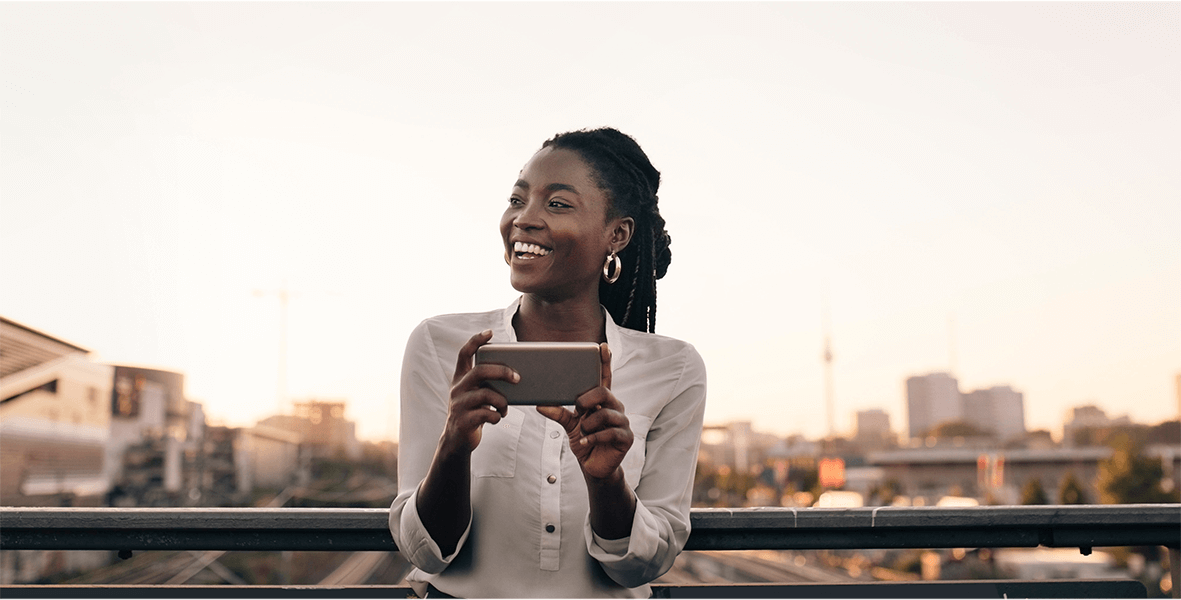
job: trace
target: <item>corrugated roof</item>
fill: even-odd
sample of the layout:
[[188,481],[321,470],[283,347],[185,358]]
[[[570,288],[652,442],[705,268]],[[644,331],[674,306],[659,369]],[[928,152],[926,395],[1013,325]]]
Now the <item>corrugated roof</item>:
[[89,350],[0,316],[0,378],[5,377],[67,355],[78,353],[89,354]]

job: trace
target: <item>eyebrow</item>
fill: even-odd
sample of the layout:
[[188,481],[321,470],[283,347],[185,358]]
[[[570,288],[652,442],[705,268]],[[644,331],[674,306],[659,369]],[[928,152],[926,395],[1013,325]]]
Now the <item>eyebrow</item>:
[[[574,187],[570,185],[561,183],[553,183],[546,186],[546,190],[550,192],[561,191],[570,191],[576,194],[579,194],[578,190]],[[516,187],[526,190],[530,189],[530,185],[522,179],[518,179],[514,185]]]

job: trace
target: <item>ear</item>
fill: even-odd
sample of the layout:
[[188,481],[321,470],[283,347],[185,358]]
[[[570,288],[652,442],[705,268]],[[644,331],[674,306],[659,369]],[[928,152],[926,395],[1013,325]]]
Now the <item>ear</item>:
[[635,220],[631,217],[622,217],[614,220],[609,226],[609,241],[610,249],[617,253],[622,252],[629,244],[633,234],[635,225]]

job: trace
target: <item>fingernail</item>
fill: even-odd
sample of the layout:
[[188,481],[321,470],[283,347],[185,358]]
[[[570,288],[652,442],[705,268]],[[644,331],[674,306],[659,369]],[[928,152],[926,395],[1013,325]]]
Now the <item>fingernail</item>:
[[511,375],[511,379],[513,383],[518,383],[520,380],[520,374],[514,371]]
[[580,441],[580,445],[586,445],[588,442],[589,441],[585,438],[581,438]]
[[484,336],[488,336],[492,335],[492,330],[489,329],[482,332],[483,337]]

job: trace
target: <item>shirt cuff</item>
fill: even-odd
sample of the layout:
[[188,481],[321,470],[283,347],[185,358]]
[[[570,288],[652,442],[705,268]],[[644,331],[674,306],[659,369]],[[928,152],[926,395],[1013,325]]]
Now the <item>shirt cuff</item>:
[[638,500],[629,537],[612,540],[606,540],[595,534],[591,528],[588,515],[584,527],[587,550],[592,559],[596,560],[610,578],[620,585],[629,588],[640,588],[660,574],[662,565],[668,557],[660,548],[668,549],[668,544],[661,541],[655,515]]
[[422,522],[417,509],[417,497],[420,490],[416,489],[406,501],[400,519],[403,540],[408,542],[409,548],[398,549],[405,553],[407,560],[426,573],[440,573],[451,563],[463,546],[470,533],[472,520],[469,513],[469,519],[454,551],[446,557],[442,556],[441,550]]
[[596,560],[605,565],[639,557],[646,559],[656,554],[659,541],[657,530],[650,521],[654,517],[642,502],[637,501],[629,536],[613,540],[604,539],[596,534],[590,524],[589,513],[584,523],[585,534],[589,554]]
[[630,545],[630,535],[619,539],[604,539],[594,533],[592,528],[591,534],[593,542],[593,546],[597,546],[603,552],[607,554],[620,557],[626,554]]

